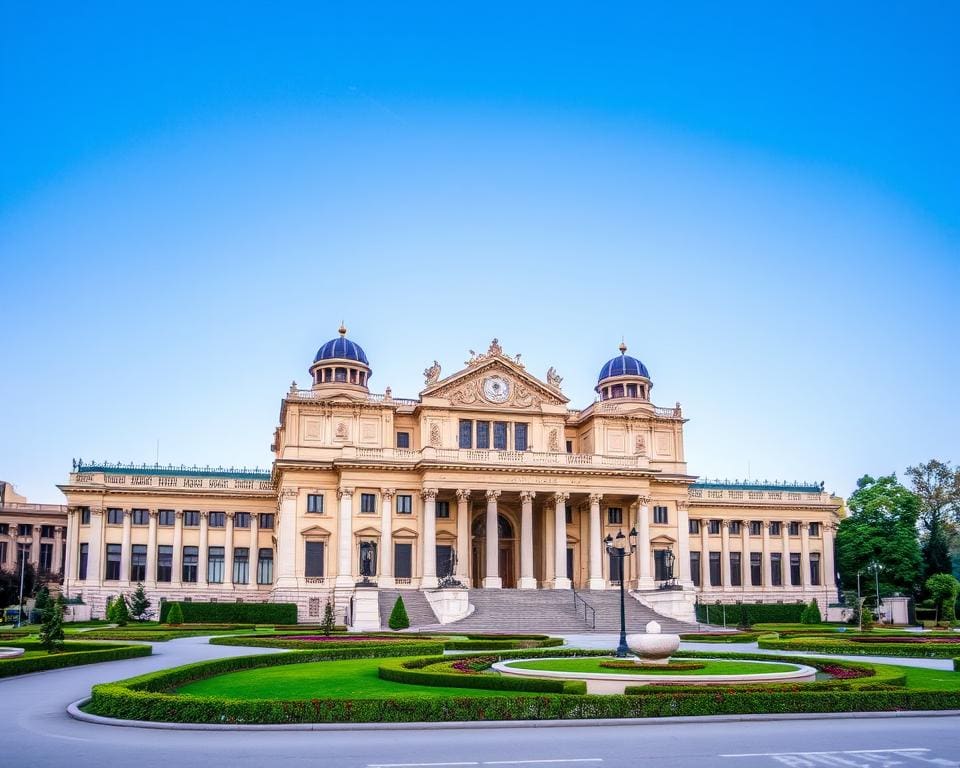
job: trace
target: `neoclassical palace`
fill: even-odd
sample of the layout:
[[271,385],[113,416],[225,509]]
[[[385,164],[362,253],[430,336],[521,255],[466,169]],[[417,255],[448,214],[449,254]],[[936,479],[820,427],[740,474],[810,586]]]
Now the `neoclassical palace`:
[[[843,504],[817,484],[706,482],[687,471],[681,406],[656,407],[651,400],[652,381],[647,368],[621,345],[619,353],[600,367],[594,402],[584,409],[572,409],[553,367],[540,379],[494,340],[485,353],[472,353],[461,369],[444,377],[437,361],[424,371],[425,387],[414,400],[369,391],[373,370],[364,351],[341,327],[338,336],[320,347],[309,370],[310,387],[291,386],[281,403],[271,471],[75,462],[68,482],[60,486],[67,499],[66,590],[81,595],[99,616],[106,598],[142,582],[153,599],[297,602],[302,621],[317,617],[328,598],[344,617],[358,588],[434,590],[455,580],[474,589],[604,590],[624,584],[640,602],[677,618],[691,617],[693,600],[785,602],[818,598],[822,605],[834,599],[833,532]],[[605,538],[636,530],[637,552],[623,560],[607,555]]]

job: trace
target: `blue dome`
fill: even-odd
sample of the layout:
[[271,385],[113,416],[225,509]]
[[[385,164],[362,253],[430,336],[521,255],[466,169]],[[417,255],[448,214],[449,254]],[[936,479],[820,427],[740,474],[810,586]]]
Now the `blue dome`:
[[598,378],[598,382],[612,377],[623,376],[641,376],[649,379],[649,372],[642,362],[633,357],[629,356],[625,354],[621,354],[607,362],[602,368]]
[[362,348],[354,342],[342,335],[327,342],[320,347],[315,357],[314,362],[333,359],[343,359],[356,361],[364,365],[369,366],[367,358]]

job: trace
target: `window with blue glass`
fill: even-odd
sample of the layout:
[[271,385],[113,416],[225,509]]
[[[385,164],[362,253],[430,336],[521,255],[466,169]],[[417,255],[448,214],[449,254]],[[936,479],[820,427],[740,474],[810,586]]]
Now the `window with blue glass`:
[[399,430],[396,434],[396,447],[406,449],[410,448],[410,432],[399,432]]
[[490,449],[490,422],[486,421],[478,421],[476,427],[476,447],[479,449]]
[[459,447],[468,449],[472,447],[472,442],[473,422],[470,420],[459,420]]
[[526,451],[528,447],[528,425],[525,423],[516,423],[514,426],[515,450],[518,451]]
[[493,427],[493,448],[496,450],[507,450],[507,422],[494,422]]

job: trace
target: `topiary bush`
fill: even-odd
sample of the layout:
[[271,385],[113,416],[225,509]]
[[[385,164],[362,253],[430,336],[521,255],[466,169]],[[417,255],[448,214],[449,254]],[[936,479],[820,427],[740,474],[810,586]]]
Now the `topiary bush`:
[[168,616],[174,605],[180,605],[184,622],[193,623],[215,623],[219,624],[236,623],[259,624],[297,624],[297,605],[293,603],[209,603],[187,602],[162,602],[159,619],[160,623],[170,623]]
[[388,621],[388,626],[393,630],[400,630],[410,627],[409,619],[405,607],[402,596],[398,596]]
[[128,623],[130,618],[126,601],[123,594],[119,594],[109,605],[107,616],[108,621],[122,627]]
[[[166,619],[166,623],[176,626],[184,623],[184,618],[182,609],[180,603],[173,603],[171,608],[167,612]],[[164,621],[161,618],[161,623]]]
[[822,619],[817,600],[814,597],[801,614],[801,618],[800,620],[802,624],[811,625],[821,624]]
[[725,609],[727,625],[735,623],[739,627],[752,625],[760,623],[799,623],[806,607],[803,603],[791,604],[759,604],[742,603],[725,605],[707,604],[697,604],[696,609],[696,617],[698,622],[719,625],[723,623],[723,617]]

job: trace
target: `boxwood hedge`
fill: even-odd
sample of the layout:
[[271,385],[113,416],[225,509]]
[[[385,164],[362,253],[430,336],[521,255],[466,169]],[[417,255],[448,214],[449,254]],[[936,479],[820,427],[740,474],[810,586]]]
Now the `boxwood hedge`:
[[516,649],[553,647],[563,645],[564,639],[545,636],[518,636],[514,639],[486,639],[482,636],[470,636],[465,640],[441,635],[421,634],[391,634],[381,636],[371,632],[369,641],[344,640],[338,644],[337,634],[331,635],[329,639],[321,641],[298,640],[277,636],[249,636],[245,635],[211,638],[210,643],[218,645],[285,648],[307,650],[321,647],[355,647],[365,645],[383,643],[379,636],[392,644],[400,642],[419,642],[442,643],[444,649],[454,651],[490,650],[495,651]]
[[713,604],[697,604],[696,609],[696,619],[700,622],[718,625],[722,624],[725,616],[727,625],[734,626],[744,620],[751,625],[761,623],[799,623],[806,604],[801,603],[793,604],[762,604],[742,603],[721,605]]
[[215,623],[286,624],[295,625],[297,621],[297,605],[293,603],[238,603],[166,602],[161,603],[159,623],[166,623],[169,612],[174,604],[179,604],[185,623]]
[[[147,645],[114,645],[69,641],[64,643],[63,650],[56,653],[43,655],[0,660],[0,678],[72,666],[133,658],[152,655],[152,648]],[[3,643],[8,647],[18,647],[28,651],[43,650],[39,641],[17,641]]]
[[889,642],[879,642],[861,643],[836,637],[801,637],[786,639],[778,639],[771,636],[762,636],[758,642],[760,648],[778,650],[812,652],[828,654],[925,658],[955,658],[960,652],[960,646],[947,644],[898,643],[893,639]]

